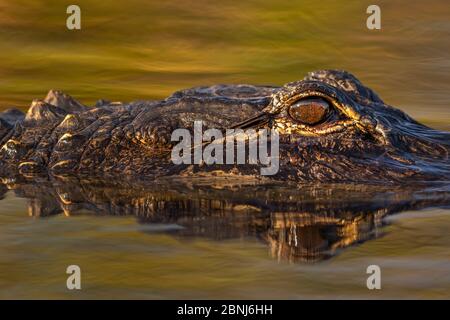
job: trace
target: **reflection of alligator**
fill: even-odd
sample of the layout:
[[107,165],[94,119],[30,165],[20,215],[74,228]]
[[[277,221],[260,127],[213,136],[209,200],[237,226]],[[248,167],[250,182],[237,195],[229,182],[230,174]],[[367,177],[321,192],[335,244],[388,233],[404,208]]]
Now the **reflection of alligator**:
[[194,120],[203,120],[205,128],[229,128],[238,123],[237,127],[244,128],[273,127],[279,131],[281,140],[280,151],[280,170],[274,178],[280,180],[334,182],[338,181],[377,182],[399,182],[415,180],[450,180],[450,162],[448,158],[450,143],[450,133],[431,129],[418,123],[402,112],[385,104],[373,91],[365,87],[352,75],[339,71],[320,71],[311,73],[302,81],[291,83],[279,88],[242,85],[203,87],[180,91],[162,101],[125,104],[100,101],[94,109],[86,107],[60,92],[51,91],[44,101],[34,101],[26,116],[14,109],[0,115],[0,169],[4,172],[17,170],[25,175],[40,172],[64,173],[103,172],[142,176],[193,175],[210,171],[230,176],[254,175],[260,173],[256,165],[224,165],[202,166],[175,165],[170,161],[171,133],[176,128],[192,128]]
[[334,255],[337,250],[377,236],[384,216],[406,210],[415,210],[432,206],[450,206],[450,190],[443,185],[425,186],[417,184],[406,187],[389,187],[353,184],[329,185],[290,185],[274,183],[270,185],[253,184],[245,185],[234,184],[227,180],[179,179],[162,179],[157,182],[108,180],[68,177],[59,177],[25,180],[21,177],[4,179],[1,187],[15,190],[17,196],[29,198],[29,214],[33,216],[49,216],[63,213],[67,215],[85,214],[108,215],[133,215],[143,224],[163,224],[168,227],[161,229],[180,237],[208,237],[216,240],[246,237],[256,237],[268,244],[272,255],[279,259],[294,261],[304,260],[317,261]]

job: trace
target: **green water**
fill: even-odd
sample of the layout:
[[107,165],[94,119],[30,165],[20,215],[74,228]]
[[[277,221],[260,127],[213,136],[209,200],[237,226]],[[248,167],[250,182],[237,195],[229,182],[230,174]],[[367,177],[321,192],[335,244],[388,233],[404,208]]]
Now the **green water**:
[[[422,122],[437,128],[449,130],[450,66],[450,7],[447,0],[409,1],[376,1],[382,11],[382,31],[369,31],[366,27],[366,8],[373,1],[182,1],[172,2],[135,0],[121,1],[75,1],[82,9],[82,31],[68,31],[65,26],[66,7],[74,1],[0,1],[0,110],[13,106],[26,110],[32,99],[43,98],[49,89],[62,89],[88,105],[101,98],[116,101],[163,98],[176,90],[188,87],[221,83],[245,83],[279,85],[302,78],[308,71],[327,68],[345,69],[353,73],[388,103],[400,108]],[[314,263],[292,263],[274,258],[267,245],[253,236],[233,237],[219,241],[203,237],[174,235],[169,232],[149,232],[148,226],[137,223],[136,218],[83,214],[72,216],[59,215],[46,218],[28,216],[27,199],[17,197],[10,190],[0,202],[0,298],[344,298],[450,298],[450,210],[438,209],[402,213],[380,230],[384,235],[344,249],[330,259]],[[366,288],[366,266],[377,263],[383,270],[382,291],[371,291]],[[72,263],[82,267],[82,291],[67,291],[65,269]],[[156,225],[152,228],[172,228],[172,225]]]

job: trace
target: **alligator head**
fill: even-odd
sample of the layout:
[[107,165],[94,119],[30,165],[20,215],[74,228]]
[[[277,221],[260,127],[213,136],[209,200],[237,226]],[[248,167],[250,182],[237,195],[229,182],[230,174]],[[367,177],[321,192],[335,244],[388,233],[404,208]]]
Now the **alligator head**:
[[0,166],[3,171],[18,171],[23,174],[33,174],[43,172],[60,173],[104,173],[146,176],[203,175],[209,177],[217,174],[240,178],[259,175],[259,166],[250,164],[234,165],[175,165],[170,158],[172,147],[171,134],[175,129],[186,128],[192,131],[194,120],[202,120],[205,129],[212,128],[223,130],[230,128],[270,128],[279,131],[279,172],[270,179],[304,182],[393,182],[450,180],[450,162],[448,155],[450,144],[450,133],[431,129],[417,122],[401,111],[386,104],[371,90],[349,73],[341,71],[319,71],[308,74],[304,80],[287,84],[282,87],[267,87],[244,85],[221,85],[210,87],[199,87],[178,92],[163,101],[145,101],[126,104],[101,101],[93,108],[86,107],[60,92],[51,91],[44,101],[34,101],[26,115],[0,114]]

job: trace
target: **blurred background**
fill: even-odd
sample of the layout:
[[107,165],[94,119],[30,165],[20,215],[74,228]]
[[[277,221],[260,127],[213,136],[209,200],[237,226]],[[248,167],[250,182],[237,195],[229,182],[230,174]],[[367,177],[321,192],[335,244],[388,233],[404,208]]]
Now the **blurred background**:
[[[243,83],[281,85],[287,82],[300,79],[309,71],[326,68],[347,69],[376,91],[386,102],[401,108],[425,123],[443,129],[449,129],[450,110],[448,104],[450,93],[450,7],[447,0],[416,1],[412,0],[376,1],[381,8],[382,30],[370,30],[366,29],[367,7],[375,1],[318,1],[313,0],[291,1],[205,1],[201,0],[163,1],[133,0],[124,1],[62,0],[0,1],[0,109],[16,106],[26,110],[32,99],[43,98],[50,88],[61,89],[89,105],[101,98],[124,101],[164,98],[176,90],[194,86],[221,83]],[[66,27],[66,7],[74,3],[81,7],[82,30],[70,32]]]

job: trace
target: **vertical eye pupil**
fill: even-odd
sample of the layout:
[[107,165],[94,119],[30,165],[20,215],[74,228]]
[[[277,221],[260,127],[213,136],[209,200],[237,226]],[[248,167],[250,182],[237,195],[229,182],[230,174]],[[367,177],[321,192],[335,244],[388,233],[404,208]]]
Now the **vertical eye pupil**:
[[302,99],[290,106],[289,111],[289,115],[295,120],[299,122],[304,124],[311,125],[317,124],[326,119],[330,106],[328,102],[323,99],[319,98],[305,98],[307,99]]

